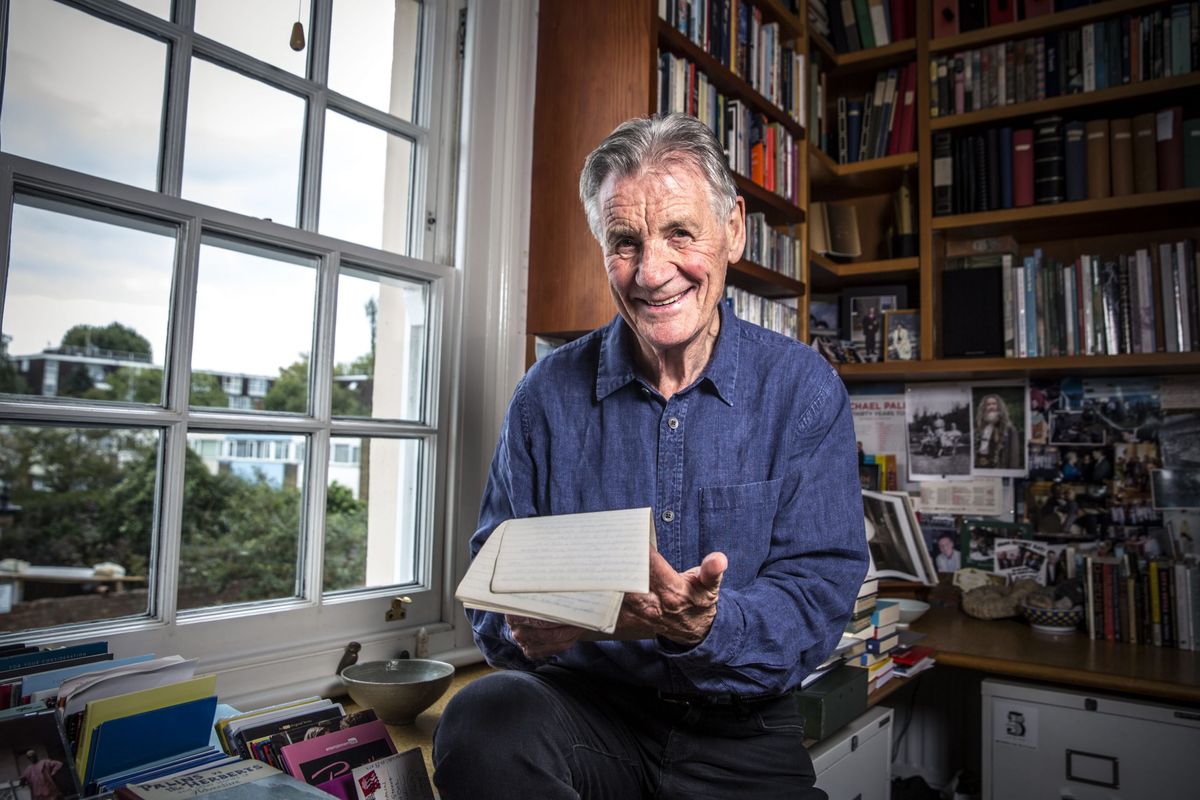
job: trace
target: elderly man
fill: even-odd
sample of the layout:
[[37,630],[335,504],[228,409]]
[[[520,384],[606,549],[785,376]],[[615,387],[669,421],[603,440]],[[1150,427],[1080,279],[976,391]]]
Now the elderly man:
[[745,240],[743,200],[736,193],[720,145],[704,125],[688,116],[626,121],[585,160],[579,189],[590,226],[600,244],[617,315],[609,325],[560,348],[533,367],[516,388],[493,461],[472,552],[507,518],[650,506],[655,514],[657,551],[651,554],[650,593],[625,596],[615,640],[589,641],[578,628],[494,613],[469,611],[477,643],[490,664],[504,669],[465,686],[448,704],[434,739],[435,781],[443,798],[821,798],[803,742],[803,720],[790,693],[837,643],[867,566],[852,419],[843,384],[825,360],[801,343],[738,320],[723,300],[727,265],[740,260]]

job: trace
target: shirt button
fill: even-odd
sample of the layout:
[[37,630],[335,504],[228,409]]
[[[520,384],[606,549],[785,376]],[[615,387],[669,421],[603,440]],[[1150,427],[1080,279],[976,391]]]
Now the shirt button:
[[674,417],[669,418],[667,423],[669,428],[673,430],[677,429],[679,425],[678,419]]
[[661,518],[664,522],[671,523],[675,517],[674,511],[667,509],[669,510],[664,510],[661,514]]

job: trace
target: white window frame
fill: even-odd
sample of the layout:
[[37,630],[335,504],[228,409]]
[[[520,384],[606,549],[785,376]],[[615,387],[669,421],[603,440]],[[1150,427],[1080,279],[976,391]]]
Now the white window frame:
[[[414,140],[414,174],[421,176],[411,202],[410,249],[428,259],[419,261],[315,234],[320,175],[307,170],[301,193],[301,230],[208,207],[179,198],[186,107],[186,66],[194,52],[309,97],[305,147],[319,164],[325,107],[336,107],[375,125],[384,114],[264,64],[180,26],[129,7],[97,0],[71,0],[71,5],[168,40],[171,44],[165,154],[157,193],[9,155],[0,155],[0,240],[9,241],[12,201],[17,191],[100,205],[172,223],[179,228],[177,262],[184,264],[174,285],[170,363],[190,364],[190,329],[201,233],[214,232],[315,255],[319,260],[317,334],[312,353],[312,416],[289,418],[186,407],[191,380],[188,368],[170,370],[166,406],[90,405],[69,398],[0,398],[0,419],[13,423],[54,422],[156,427],[164,432],[163,480],[179,489],[166,491],[156,515],[159,528],[151,617],[65,626],[24,640],[61,642],[106,639],[115,652],[168,651],[201,658],[200,670],[219,673],[222,700],[263,702],[339,686],[332,671],[350,638],[363,644],[363,657],[393,655],[402,647],[415,648],[417,627],[424,626],[431,649],[469,660],[461,610],[452,602],[452,582],[465,568],[461,533],[454,535],[460,495],[450,492],[461,410],[459,269],[464,266],[454,248],[475,239],[438,220],[454,220],[456,184],[492,180],[502,164],[484,165],[473,176],[444,156],[472,138],[433,134],[454,125],[460,110],[450,86],[458,77],[460,48],[473,51],[481,29],[474,23],[464,43],[458,26],[461,0],[425,0],[423,47],[415,119],[432,121],[428,130],[389,117],[384,127]],[[427,443],[424,458],[432,462],[422,494],[419,580],[414,584],[322,598],[320,588],[324,503],[306,502],[304,547],[316,555],[303,565],[303,597],[270,603],[179,613],[173,597],[178,565],[183,460],[187,431],[256,430],[308,435],[309,486],[325,486],[330,435],[412,435]],[[438,367],[438,380],[428,381],[424,420],[400,426],[367,420],[333,420],[330,416],[330,387],[315,377],[332,373],[332,334],[338,269],[343,262],[383,274],[426,281],[429,287],[429,363]],[[522,114],[514,124],[524,132],[531,130],[532,64],[528,62],[517,96]],[[383,615],[399,591],[414,597],[405,624],[385,624]],[[501,182],[527,211],[528,174]],[[522,1],[517,8],[523,40],[532,41],[533,7]],[[329,26],[329,0],[314,0],[314,24]],[[176,20],[192,19],[193,0],[176,0]],[[486,445],[470,446],[473,459],[491,451],[496,423]],[[497,106],[475,119],[500,120],[507,111]],[[0,255],[0,281],[6,278],[8,251]],[[521,253],[510,249],[505,258],[509,270]],[[481,37],[495,47],[499,34]],[[309,39],[318,51],[328,41]],[[474,17],[481,6],[467,0]],[[486,261],[473,268],[490,271]]]

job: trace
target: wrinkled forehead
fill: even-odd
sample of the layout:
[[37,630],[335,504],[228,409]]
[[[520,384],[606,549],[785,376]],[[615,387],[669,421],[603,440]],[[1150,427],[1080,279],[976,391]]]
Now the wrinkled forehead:
[[711,190],[700,169],[688,161],[678,159],[641,166],[637,171],[627,174],[611,173],[601,185],[599,193],[601,207],[605,218],[633,204],[643,206],[647,212],[670,213],[685,206],[703,205],[711,211],[714,206]]

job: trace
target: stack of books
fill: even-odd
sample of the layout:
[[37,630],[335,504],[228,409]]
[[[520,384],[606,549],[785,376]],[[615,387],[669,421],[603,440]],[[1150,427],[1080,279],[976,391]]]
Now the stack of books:
[[935,651],[928,646],[915,644],[899,645],[892,650],[893,674],[898,677],[911,677],[933,667],[935,663]]
[[1123,556],[1086,556],[1084,560],[1085,600],[1085,621],[1090,638],[1191,650],[1198,650],[1197,639],[1200,634],[1200,565],[1193,560],[1174,560],[1163,558],[1142,559],[1127,551]]
[[794,338],[799,337],[799,317],[796,308],[783,302],[774,300],[736,287],[727,286],[725,301],[732,307],[739,318],[781,334]]
[[867,680],[868,692],[874,691],[888,682],[894,673],[894,667],[891,652],[898,643],[899,604],[893,601],[878,600],[866,619],[868,623],[857,635],[864,641],[865,649],[851,664],[867,670]]
[[841,165],[914,151],[915,145],[916,115],[915,111],[916,65],[911,62],[905,66],[877,72],[874,88],[861,98],[842,96],[836,100],[838,133],[836,152],[830,153]]

